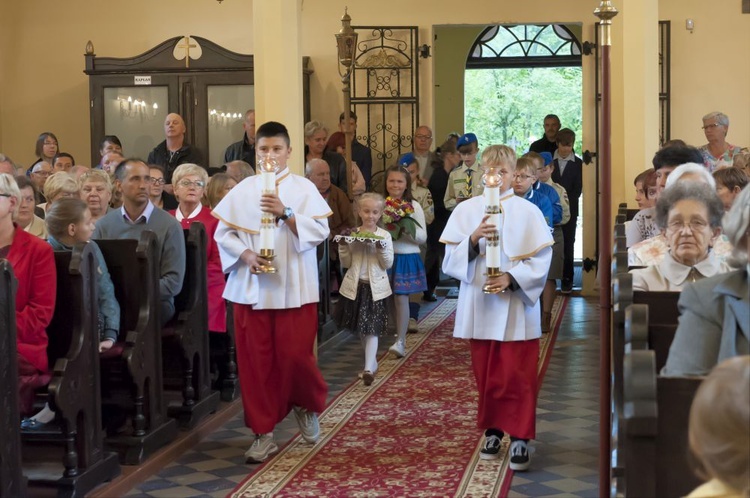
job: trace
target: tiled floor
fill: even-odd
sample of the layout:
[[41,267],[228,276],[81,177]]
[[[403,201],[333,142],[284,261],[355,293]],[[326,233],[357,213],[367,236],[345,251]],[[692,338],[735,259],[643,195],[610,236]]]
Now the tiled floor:
[[[531,470],[514,476],[510,496],[597,496],[598,394],[597,374],[598,362],[598,343],[596,339],[598,316],[595,302],[576,297],[570,300],[540,394],[538,413],[537,440],[534,444],[535,452]],[[258,466],[245,465],[243,455],[254,435],[244,425],[241,413],[175,461],[131,491],[127,496],[152,497],[223,497]],[[350,338],[341,346],[320,356],[321,369],[329,385],[329,398],[334,397],[353,381],[362,367],[362,353],[359,341]],[[297,426],[291,414],[274,432],[279,443],[287,442],[297,431]],[[438,303],[422,303],[422,317]],[[384,340],[380,345],[383,351],[391,344]]]

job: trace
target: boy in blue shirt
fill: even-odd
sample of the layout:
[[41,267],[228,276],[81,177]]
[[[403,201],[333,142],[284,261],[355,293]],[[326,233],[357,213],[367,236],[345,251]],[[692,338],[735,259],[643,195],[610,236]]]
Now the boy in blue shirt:
[[533,186],[537,180],[536,171],[536,163],[530,158],[526,157],[522,157],[517,160],[515,172],[512,185],[515,195],[522,197],[534,204],[540,209],[549,228],[551,233],[553,229],[553,207],[549,198],[538,191],[534,190]]

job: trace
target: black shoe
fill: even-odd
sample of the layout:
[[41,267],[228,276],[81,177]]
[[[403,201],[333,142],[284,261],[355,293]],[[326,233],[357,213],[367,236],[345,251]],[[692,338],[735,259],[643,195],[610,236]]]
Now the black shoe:
[[493,460],[498,458],[501,446],[502,436],[498,436],[493,434],[494,435],[487,435],[485,441],[484,445],[480,451],[480,459],[487,460]]
[[511,441],[510,452],[510,460],[509,467],[515,471],[524,471],[528,469],[530,465],[530,456],[528,450],[528,441],[521,439],[515,439]]
[[424,292],[422,300],[428,302],[436,302],[437,298],[435,294],[431,292]]
[[573,287],[573,285],[571,281],[569,281],[563,280],[561,284],[561,294],[571,294]]

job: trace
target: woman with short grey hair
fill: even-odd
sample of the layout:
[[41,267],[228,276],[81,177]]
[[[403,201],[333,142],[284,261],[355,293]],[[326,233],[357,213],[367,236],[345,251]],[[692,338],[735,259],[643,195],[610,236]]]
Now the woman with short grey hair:
[[741,265],[740,269],[711,277],[685,287],[678,304],[680,315],[679,324],[662,374],[672,376],[696,376],[707,375],[716,364],[730,357],[750,354],[750,300],[748,295],[750,264],[750,187],[745,187],[734,203],[724,222],[725,233],[734,246],[734,261]]
[[729,125],[729,119],[727,115],[721,112],[712,112],[702,117],[703,123],[702,128],[707,139],[708,143],[699,148],[703,157],[705,166],[712,172],[717,169],[732,166],[734,156],[742,152],[742,147],[731,145],[726,141]]
[[665,237],[669,249],[661,263],[642,269],[633,270],[633,289],[641,291],[681,291],[685,284],[732,270],[727,264],[718,261],[711,250],[715,239],[721,232],[721,221],[723,213],[723,204],[713,188],[703,183],[687,181],[678,183],[664,190],[658,199],[655,212],[657,225]]
[[305,163],[309,163],[313,159],[323,159],[329,166],[331,183],[345,192],[349,191],[346,173],[346,162],[343,156],[331,150],[326,150],[326,146],[328,139],[328,129],[321,123],[317,121],[311,121],[306,123],[304,129],[305,151]]

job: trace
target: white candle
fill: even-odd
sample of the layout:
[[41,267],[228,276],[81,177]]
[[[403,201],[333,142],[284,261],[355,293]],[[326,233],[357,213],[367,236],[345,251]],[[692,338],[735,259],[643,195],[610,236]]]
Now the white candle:
[[274,172],[262,171],[261,175],[262,179],[262,184],[263,192],[275,192],[275,182],[276,176]]
[[486,266],[489,268],[500,268],[500,258],[499,245],[494,245],[486,244]]
[[486,187],[484,190],[484,198],[486,206],[499,206],[500,193],[500,189],[496,187]]
[[260,232],[260,248],[263,249],[274,250],[274,228],[271,226],[262,225]]

